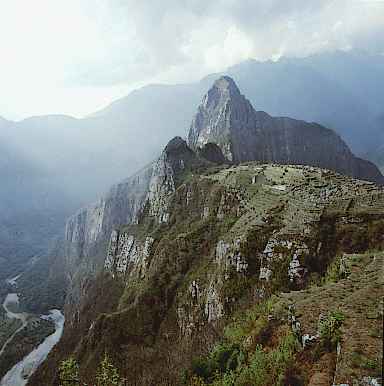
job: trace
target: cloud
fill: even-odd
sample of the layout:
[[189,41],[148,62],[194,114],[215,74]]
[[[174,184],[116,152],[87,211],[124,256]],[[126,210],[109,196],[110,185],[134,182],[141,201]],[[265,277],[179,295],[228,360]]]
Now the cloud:
[[0,116],[3,112],[26,114],[33,112],[46,112],[50,109],[80,115],[95,109],[105,102],[107,98],[119,96],[136,86],[153,81],[173,82],[194,80],[211,72],[219,71],[240,61],[251,57],[262,60],[278,58],[282,56],[304,56],[319,52],[338,49],[347,50],[357,48],[376,53],[384,53],[384,2],[380,0],[219,0],[208,2],[204,0],[113,0],[69,0],[63,1],[41,0],[3,0],[0,4],[0,46],[2,50]]

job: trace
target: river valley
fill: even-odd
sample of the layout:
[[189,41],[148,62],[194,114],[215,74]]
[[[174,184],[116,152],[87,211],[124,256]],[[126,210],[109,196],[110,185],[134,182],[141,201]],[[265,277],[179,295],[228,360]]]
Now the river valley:
[[[0,349],[0,363],[4,360],[5,363],[7,354],[17,345],[22,348],[14,351],[24,353],[24,356],[11,368],[6,373],[0,381],[0,386],[23,386],[27,384],[29,378],[42,362],[45,360],[49,353],[61,337],[64,325],[64,317],[60,310],[54,309],[49,311],[49,314],[39,316],[27,313],[20,310],[19,295],[15,292],[17,277],[6,280],[7,285],[13,290],[6,295],[2,304],[3,312],[5,312],[5,319],[9,322],[17,322],[18,326],[2,345]],[[28,346],[31,351],[27,351],[23,341],[28,341]],[[32,346],[31,342],[36,342]],[[16,361],[10,362],[15,363]]]

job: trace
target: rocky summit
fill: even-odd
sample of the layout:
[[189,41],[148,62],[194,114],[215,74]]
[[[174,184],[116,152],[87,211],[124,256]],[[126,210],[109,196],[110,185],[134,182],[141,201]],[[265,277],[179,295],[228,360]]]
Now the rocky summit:
[[263,112],[256,112],[239,90],[231,78],[223,77],[216,81],[204,98],[192,123],[187,142],[180,137],[173,138],[164,149],[159,158],[136,174],[114,187],[96,203],[78,212],[68,220],[61,253],[66,280],[65,325],[63,337],[46,361],[30,379],[29,385],[57,385],[60,362],[74,359],[79,369],[77,376],[83,383],[94,384],[98,365],[106,354],[127,385],[234,385],[238,386],[269,385],[379,385],[382,352],[380,324],[383,316],[381,297],[380,268],[383,263],[384,235],[384,188],[372,181],[381,182],[383,177],[372,164],[355,158],[345,144],[334,132],[319,125],[286,118],[274,118]]
[[353,177],[384,184],[384,178],[376,166],[371,162],[355,157],[343,140],[333,131],[315,123],[310,123],[286,117],[273,117],[262,111],[255,111],[251,104],[240,92],[234,81],[227,75],[217,80],[204,97],[192,122],[188,137],[188,143],[194,150],[210,142],[218,144],[227,159],[236,163],[248,161],[274,162],[286,164],[300,164],[316,166],[333,170]]

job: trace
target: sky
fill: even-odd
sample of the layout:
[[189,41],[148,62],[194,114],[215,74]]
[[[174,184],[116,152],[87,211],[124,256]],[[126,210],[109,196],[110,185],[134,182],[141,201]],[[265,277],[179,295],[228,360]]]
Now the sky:
[[218,72],[245,59],[276,60],[283,56],[305,56],[326,51],[359,49],[376,54],[384,54],[384,0],[150,0],[0,0],[0,116],[16,121],[29,116],[59,113],[82,117],[105,106],[113,100],[125,95],[135,88],[154,82],[175,83],[194,81],[212,72]]

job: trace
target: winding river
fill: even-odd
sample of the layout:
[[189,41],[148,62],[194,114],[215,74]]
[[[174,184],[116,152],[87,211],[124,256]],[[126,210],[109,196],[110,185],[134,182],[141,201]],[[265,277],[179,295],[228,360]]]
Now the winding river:
[[[38,367],[46,358],[51,350],[60,339],[62,334],[65,320],[63,314],[58,310],[55,309],[50,311],[49,315],[42,315],[40,318],[52,320],[55,325],[55,332],[47,337],[42,343],[9,370],[0,382],[0,386],[23,386],[27,384],[28,379]],[[22,320],[22,326],[15,331],[9,339],[5,343],[1,349],[0,356],[1,356],[6,347],[10,344],[16,334],[27,325],[27,313],[14,313],[9,309],[9,305],[13,303],[18,303],[19,299],[17,293],[9,293],[3,303],[3,307],[6,312],[7,317]],[[17,277],[12,279],[7,280],[8,284],[16,285]]]
[[10,304],[18,304],[19,302],[18,295],[15,293],[8,293],[3,303],[3,307],[6,312],[6,316],[11,319],[16,319],[21,320],[22,324],[7,340],[3,345],[0,351],[0,358],[1,356],[8,345],[13,339],[16,334],[27,326],[27,314],[23,313],[15,313],[10,310],[9,307]]

